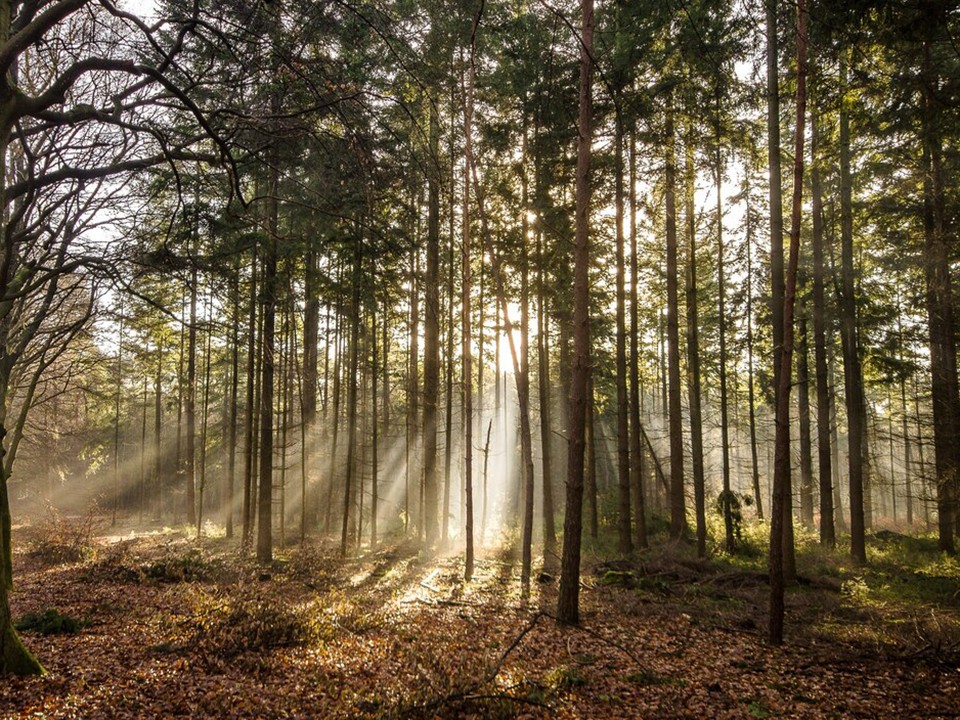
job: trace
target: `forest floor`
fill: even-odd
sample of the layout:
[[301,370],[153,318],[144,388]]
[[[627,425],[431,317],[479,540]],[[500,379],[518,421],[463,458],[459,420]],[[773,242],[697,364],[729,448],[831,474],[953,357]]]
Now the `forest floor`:
[[788,593],[787,644],[773,649],[764,642],[767,593],[759,551],[746,559],[696,560],[688,547],[669,546],[618,562],[584,561],[581,626],[560,627],[554,619],[557,579],[541,574],[528,600],[519,595],[519,564],[507,550],[483,555],[471,583],[462,581],[462,558],[429,556],[414,542],[392,542],[341,561],[335,546],[317,543],[283,550],[269,569],[239,556],[235,542],[215,538],[197,542],[173,531],[94,538],[90,527],[56,519],[41,527],[14,529],[16,588],[11,599],[25,642],[48,670],[38,678],[4,678],[0,690],[0,718],[31,718],[915,718],[960,717],[960,585],[954,560],[940,556],[927,542],[890,533],[872,537],[869,569],[847,567],[842,555],[800,550],[801,583]]

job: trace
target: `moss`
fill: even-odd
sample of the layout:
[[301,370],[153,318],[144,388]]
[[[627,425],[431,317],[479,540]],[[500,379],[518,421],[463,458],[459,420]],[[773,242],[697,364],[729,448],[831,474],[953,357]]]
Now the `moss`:
[[45,673],[44,668],[23,644],[12,625],[8,622],[0,634],[0,644],[2,644],[2,651],[0,651],[0,674],[9,674],[21,676],[40,675]]
[[80,630],[82,623],[73,617],[60,613],[56,608],[49,608],[41,613],[29,613],[20,618],[15,624],[16,631],[25,632],[37,632],[44,635],[61,634],[74,634]]

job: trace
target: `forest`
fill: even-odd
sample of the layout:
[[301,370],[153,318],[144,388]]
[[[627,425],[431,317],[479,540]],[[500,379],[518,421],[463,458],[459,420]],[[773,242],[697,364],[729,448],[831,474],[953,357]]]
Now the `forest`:
[[934,0],[0,0],[0,716],[12,718],[955,718],[960,706],[960,387],[957,362],[960,177],[960,1]]

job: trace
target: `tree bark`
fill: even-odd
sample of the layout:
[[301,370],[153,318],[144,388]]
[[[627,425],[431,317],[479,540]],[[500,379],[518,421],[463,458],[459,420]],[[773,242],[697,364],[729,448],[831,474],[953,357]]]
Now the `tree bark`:
[[832,480],[830,393],[827,360],[823,207],[819,152],[820,134],[820,121],[818,111],[815,106],[811,119],[811,169],[813,281],[814,346],[817,407],[817,435],[820,514],[820,543],[830,547],[836,545]]
[[437,482],[437,408],[439,389],[440,347],[440,272],[439,267],[440,245],[440,194],[439,167],[435,167],[439,160],[439,119],[435,103],[431,102],[429,113],[429,135],[430,157],[427,174],[428,194],[428,210],[426,256],[426,271],[424,277],[424,352],[422,436],[423,458],[423,486],[424,504],[422,521],[426,543],[431,546],[437,540],[439,526],[437,520],[438,501]]
[[[260,564],[272,563],[273,469],[274,378],[275,372],[275,324],[277,300],[277,236],[279,229],[279,169],[275,161],[270,168],[269,195],[267,209],[267,225],[264,242],[263,274],[261,284],[262,327],[261,336],[260,418],[259,477],[257,504],[257,559]],[[280,102],[276,98],[273,104]]]
[[462,217],[462,286],[461,290],[462,354],[462,378],[464,443],[463,447],[464,461],[465,515],[464,519],[465,537],[465,557],[464,576],[467,581],[472,579],[474,567],[473,482],[473,391],[471,307],[471,267],[470,188],[472,152],[472,126],[474,103],[476,36],[483,10],[482,0],[474,20],[470,41],[470,56],[464,88],[464,150],[466,162],[464,167]]
[[922,120],[924,173],[923,190],[923,205],[926,266],[926,300],[928,317],[935,459],[935,487],[938,518],[938,541],[941,551],[955,553],[955,533],[957,481],[960,470],[960,395],[957,378],[956,328],[950,263],[952,239],[949,235],[947,223],[942,152],[940,107],[935,92],[940,83],[933,73],[929,43],[924,42],[923,116]]
[[699,320],[696,242],[694,151],[692,121],[688,120],[687,136],[685,144],[685,207],[686,231],[688,246],[686,281],[686,336],[688,400],[691,435],[691,462],[693,478],[696,527],[697,555],[702,558],[706,556],[705,475],[704,468],[701,396],[702,392],[699,344]]
[[363,259],[363,239],[357,236],[353,243],[353,254],[352,285],[350,311],[350,332],[349,365],[347,373],[347,439],[346,468],[344,486],[344,497],[341,532],[340,556],[345,558],[347,553],[351,517],[352,513],[354,476],[356,475],[355,462],[357,441],[356,432],[358,409],[358,386],[360,381],[358,377],[360,348],[362,259]]
[[630,444],[628,416],[629,408],[629,398],[627,384],[626,333],[625,247],[624,219],[625,209],[624,184],[624,130],[622,113],[618,109],[615,120],[615,212],[616,234],[616,383],[617,441],[618,516],[619,548],[620,554],[628,554],[634,548],[631,527]]
[[636,547],[643,549],[648,547],[644,490],[644,472],[641,419],[640,409],[642,389],[639,372],[640,357],[639,336],[639,276],[637,221],[636,213],[637,209],[636,185],[637,179],[636,156],[636,127],[631,123],[629,154],[630,252],[630,375],[630,431],[631,479],[634,508],[635,532]]
[[720,102],[720,91],[719,86],[716,91],[716,135],[715,158],[716,188],[717,262],[719,342],[719,371],[721,426],[722,490],[721,508],[724,521],[725,545],[728,553],[734,553],[736,542],[732,512],[733,497],[731,487],[727,360],[727,330],[725,252],[723,226],[723,207],[722,184],[723,172],[721,134],[722,121]]
[[783,642],[784,618],[784,584],[788,581],[786,556],[792,548],[792,537],[787,533],[792,521],[792,514],[789,510],[788,496],[790,485],[790,407],[789,403],[794,335],[794,314],[799,258],[804,160],[806,81],[807,15],[804,0],[797,0],[797,75],[793,186],[789,257],[784,286],[783,314],[782,319],[783,339],[776,397],[776,423],[774,480],[769,553],[770,565],[769,642],[777,646]]
[[857,345],[855,274],[853,259],[852,184],[850,165],[849,111],[850,99],[847,91],[847,50],[841,52],[840,71],[841,95],[840,110],[840,185],[842,292],[840,300],[841,335],[844,364],[844,381],[848,428],[848,454],[850,505],[851,556],[857,563],[866,563],[865,534],[864,489],[865,478],[863,448],[865,428],[862,399],[863,393],[861,368]]
[[579,135],[576,172],[573,320],[574,352],[569,403],[567,485],[560,586],[558,601],[558,620],[563,623],[579,623],[580,554],[582,521],[581,516],[582,509],[587,391],[590,375],[589,276],[589,212],[592,187],[590,177],[592,133],[593,30],[594,0],[583,0],[582,10],[578,131]]
[[798,330],[796,353],[800,454],[800,517],[805,529],[814,530],[814,524],[813,470],[810,407],[807,301],[803,299],[800,303],[799,315],[797,320]]

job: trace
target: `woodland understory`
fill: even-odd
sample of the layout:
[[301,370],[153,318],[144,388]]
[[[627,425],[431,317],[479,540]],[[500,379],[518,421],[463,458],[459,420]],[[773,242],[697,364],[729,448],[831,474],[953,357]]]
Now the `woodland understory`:
[[539,575],[530,599],[520,597],[516,536],[503,535],[501,546],[478,553],[473,581],[462,580],[462,557],[427,553],[417,542],[392,540],[342,561],[335,543],[313,542],[282,549],[269,567],[242,558],[233,541],[208,537],[199,542],[177,530],[158,526],[142,533],[109,528],[108,518],[56,518],[16,530],[18,586],[11,599],[27,645],[45,661],[46,676],[5,680],[0,693],[0,717],[13,718],[619,718],[956,718],[960,694],[960,593],[955,562],[942,560],[933,538],[911,538],[886,529],[869,537],[870,569],[852,567],[843,552],[824,552],[810,536],[798,541],[800,583],[786,592],[788,645],[772,649],[765,640],[767,584],[762,528],[750,528],[740,558],[714,554],[711,560],[697,559],[691,546],[658,542],[658,549],[613,562],[598,560],[605,548],[586,546],[580,626],[556,623],[557,581],[550,573]]
[[424,718],[957,717],[960,713],[960,380],[958,370],[960,243],[960,0],[129,0],[0,0],[0,715],[19,718],[209,717]]

